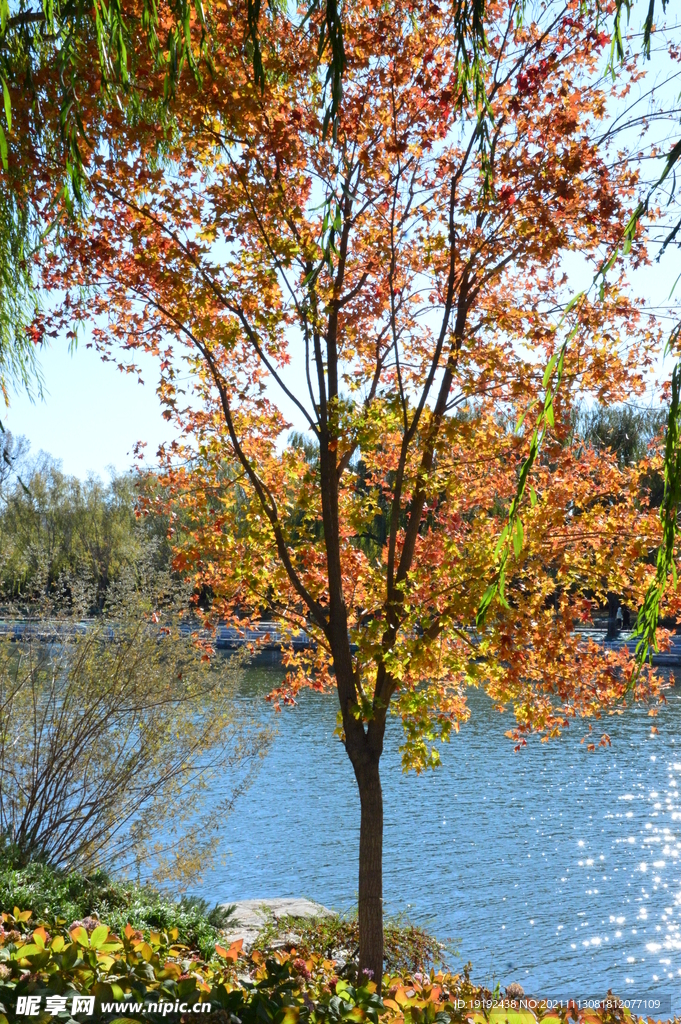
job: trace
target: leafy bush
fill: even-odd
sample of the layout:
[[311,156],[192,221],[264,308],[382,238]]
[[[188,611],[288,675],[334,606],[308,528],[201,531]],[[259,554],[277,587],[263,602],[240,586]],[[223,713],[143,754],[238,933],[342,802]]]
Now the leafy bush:
[[[371,981],[355,986],[334,976],[333,963],[316,958],[306,962],[293,954],[279,953],[270,959],[256,952],[237,964],[241,941],[226,949],[217,943],[210,960],[200,959],[188,946],[180,942],[178,930],[152,931],[146,936],[128,924],[120,935],[98,922],[74,922],[68,931],[58,919],[39,923],[30,912],[14,908],[13,913],[4,913],[0,944],[0,1000],[9,1019],[20,1019],[15,1013],[18,996],[95,995],[95,1016],[113,1019],[122,1011],[101,1005],[111,1002],[128,1002],[124,1012],[128,1020],[154,1019],[153,1003],[182,1001],[190,1005],[206,1002],[247,1024],[279,1018],[290,1022],[309,1019],[316,1021],[368,1020],[376,1024],[383,1006]],[[310,992],[319,1000],[311,1015]]]
[[229,908],[210,908],[204,900],[194,897],[185,897],[177,901],[149,886],[127,881],[112,880],[105,871],[97,871],[88,876],[60,871],[36,862],[22,869],[0,864],[0,907],[32,907],[35,918],[47,921],[63,920],[67,923],[86,918],[106,920],[114,932],[121,932],[129,922],[135,929],[169,931],[176,929],[181,942],[200,950],[203,955],[211,956],[220,929],[229,925],[233,910]]
[[76,925],[68,930],[58,921],[38,922],[30,912],[4,913],[0,942],[0,1024],[24,1020],[16,1011],[18,997],[39,996],[44,1008],[46,996],[58,996],[69,1005],[55,1015],[69,1021],[74,993],[95,997],[94,1015],[75,1012],[75,1020],[155,1021],[167,1017],[158,1007],[165,1003],[171,1017],[187,1022],[197,1019],[193,1007],[210,1003],[212,1024],[364,1024],[468,1024],[536,1024],[537,1020],[553,1024],[627,1024],[636,1018],[626,1009],[581,1009],[573,1005],[550,1008],[537,1000],[532,1010],[509,998],[501,1005],[493,992],[472,985],[466,971],[463,976],[433,971],[409,976],[385,975],[382,999],[374,982],[366,977],[339,978],[334,961],[316,953],[304,960],[299,951],[242,954],[240,940],[226,949],[217,943],[212,957],[201,959],[179,939],[177,930],[151,932],[146,936],[129,925],[118,935],[105,924]]
[[[309,919],[282,917],[268,921],[258,937],[254,948],[264,951],[290,937],[295,942],[296,947],[303,957],[315,955],[342,961],[352,961],[358,956],[359,942],[359,927],[356,915],[348,917],[333,915]],[[448,948],[422,928],[400,918],[386,920],[384,927],[384,966],[389,973],[409,974],[427,971],[433,966],[444,965],[443,955]]]

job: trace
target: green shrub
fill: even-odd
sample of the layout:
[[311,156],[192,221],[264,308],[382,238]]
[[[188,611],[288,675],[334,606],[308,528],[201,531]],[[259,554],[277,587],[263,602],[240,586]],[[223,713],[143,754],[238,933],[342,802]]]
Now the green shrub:
[[165,931],[177,929],[180,942],[200,950],[205,957],[212,954],[220,929],[229,926],[231,911],[216,907],[212,909],[200,898],[186,897],[177,901],[147,885],[112,880],[104,871],[97,871],[88,876],[60,871],[36,862],[22,868],[14,868],[0,861],[0,907],[11,909],[15,907],[31,908],[35,918],[51,922],[61,918],[67,925],[91,916],[106,921],[114,932],[122,932],[128,922],[134,929]]

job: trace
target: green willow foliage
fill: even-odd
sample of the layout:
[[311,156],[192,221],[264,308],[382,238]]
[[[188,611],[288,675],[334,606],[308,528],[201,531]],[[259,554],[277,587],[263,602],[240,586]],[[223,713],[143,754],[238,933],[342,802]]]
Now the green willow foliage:
[[[675,365],[672,377],[672,399],[669,407],[666,430],[664,481],[664,493],[660,515],[663,531],[663,537],[657,553],[656,574],[651,582],[638,618],[635,634],[640,637],[636,650],[637,666],[632,681],[632,685],[647,660],[657,648],[657,628],[660,612],[660,605],[671,575],[675,589],[678,583],[674,554],[678,533],[678,519],[681,502],[681,407],[679,401],[679,391],[681,384],[681,358]],[[681,137],[675,141],[666,157],[661,174],[638,204],[623,232],[622,249],[625,254],[630,251],[636,232],[642,220],[649,212],[651,201],[658,196],[665,183],[671,180],[668,204],[673,200],[676,182],[675,168],[681,157]],[[614,77],[617,63],[624,59],[624,49],[622,37],[622,19],[625,12],[628,22],[635,0],[617,0],[614,21],[610,61],[610,69]],[[651,39],[654,29],[656,0],[650,0],[644,24],[642,51],[649,61],[651,56]],[[681,334],[681,322],[671,330],[665,351],[665,357],[677,349]],[[680,218],[665,239],[658,254],[658,261],[669,245],[675,242],[681,228]],[[618,248],[604,265],[603,276],[614,265],[619,255]],[[662,12],[666,11],[669,0],[661,0]]]
[[[660,615],[660,606],[670,575],[675,589],[678,585],[675,557],[675,550],[678,533],[678,519],[681,502],[681,359],[675,365],[672,377],[672,393],[666,428],[664,472],[664,492],[660,512],[663,535],[657,554],[655,575],[647,591],[641,611],[638,617],[635,633],[640,638],[636,647],[637,669],[632,679],[632,685],[647,659],[652,659],[653,652],[658,650],[657,639],[657,627]],[[670,340],[668,350],[681,329],[677,327]]]
[[42,380],[36,357],[36,349],[29,332],[30,324],[36,309],[36,297],[29,267],[30,232],[25,213],[10,193],[0,189],[0,392],[7,403],[10,388],[20,386],[31,394],[42,390]]

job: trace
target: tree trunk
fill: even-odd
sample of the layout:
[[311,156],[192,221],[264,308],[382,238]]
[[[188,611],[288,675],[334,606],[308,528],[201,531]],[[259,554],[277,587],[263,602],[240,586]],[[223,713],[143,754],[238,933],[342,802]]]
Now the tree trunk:
[[616,640],[618,635],[617,618],[617,612],[620,600],[619,595],[610,591],[607,596],[608,602],[608,624],[606,638],[608,640]]
[[360,970],[370,970],[380,992],[383,970],[383,903],[382,880],[383,806],[378,756],[373,755],[354,767],[360,793],[361,809],[359,864],[359,904]]

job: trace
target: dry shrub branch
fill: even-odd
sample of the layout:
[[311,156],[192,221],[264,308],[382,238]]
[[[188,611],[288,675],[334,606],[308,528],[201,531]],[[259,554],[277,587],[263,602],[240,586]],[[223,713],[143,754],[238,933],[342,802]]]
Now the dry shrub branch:
[[0,643],[0,835],[18,865],[37,859],[71,870],[112,866],[149,877],[179,881],[193,876],[208,863],[235,798],[251,781],[269,741],[269,733],[240,717],[233,697],[241,675],[239,659],[209,658],[179,615],[183,597],[160,579],[141,585],[129,575],[114,591],[103,615],[86,626],[80,625],[74,586],[69,586],[70,608],[66,616],[61,606],[57,630],[44,603],[19,643],[6,636]]

